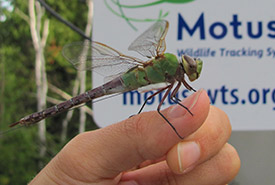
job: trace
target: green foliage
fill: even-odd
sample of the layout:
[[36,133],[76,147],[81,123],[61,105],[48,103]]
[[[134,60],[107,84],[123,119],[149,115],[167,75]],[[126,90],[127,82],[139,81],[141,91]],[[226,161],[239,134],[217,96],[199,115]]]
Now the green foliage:
[[[5,130],[9,129],[8,125],[18,120],[28,114],[36,111],[36,90],[34,65],[35,55],[29,26],[26,20],[22,18],[22,14],[28,15],[28,1],[24,0],[10,0],[13,7],[13,11],[8,11],[6,7],[0,7],[0,16],[5,14],[6,20],[0,23],[0,184],[7,185],[27,184],[38,172],[38,161],[41,160],[46,163],[61,149],[64,144],[60,142],[61,123],[65,115],[65,113],[53,118],[47,119],[47,155],[45,159],[39,159],[38,150],[39,146],[37,142],[37,126],[16,130],[6,133],[1,133]],[[71,93],[74,82],[76,71],[63,57],[61,53],[62,47],[66,44],[74,41],[83,40],[80,36],[58,21],[50,14],[46,13],[43,19],[48,18],[50,19],[49,35],[45,51],[46,65],[48,81],[66,92]],[[78,1],[69,1],[71,2],[48,0],[46,2],[66,19],[70,21],[84,31],[86,23],[87,8],[86,4]],[[77,134],[78,128],[78,124],[71,124],[78,122],[78,111],[75,111],[74,117],[69,126],[68,137],[71,138]],[[49,97],[61,98],[57,96],[49,91]],[[90,88],[90,80],[86,85]],[[90,117],[87,122],[93,122]],[[47,106],[52,106],[49,102]],[[88,125],[89,129],[93,127]]]
[[36,133],[35,135],[36,129],[32,128],[31,129],[22,129],[15,133],[11,133],[0,138],[0,148],[1,152],[0,159],[0,184],[25,184],[31,180],[36,174],[38,169],[37,168],[38,154],[37,143],[35,143]]

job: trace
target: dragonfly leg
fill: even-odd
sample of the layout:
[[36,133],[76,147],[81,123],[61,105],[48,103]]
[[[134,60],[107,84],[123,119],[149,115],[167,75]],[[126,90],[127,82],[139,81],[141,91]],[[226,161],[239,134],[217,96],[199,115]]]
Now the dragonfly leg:
[[171,97],[171,100],[182,107],[188,111],[188,113],[190,113],[193,117],[193,113],[188,109],[189,108],[180,103],[181,100],[176,97]]
[[171,97],[173,97],[177,98],[176,95],[181,85],[181,82],[178,82],[178,83],[173,91],[172,90]]
[[183,79],[182,82],[185,87],[189,90],[191,90],[195,92],[197,91],[194,89]]
[[[148,97],[144,102],[138,113],[139,114],[140,114],[148,101],[156,95],[162,92],[170,87],[170,85],[168,86],[163,88],[159,90],[153,94]],[[172,86],[174,85],[172,84],[171,84]]]
[[181,85],[181,84],[179,81],[177,85],[175,88],[172,92],[170,98],[173,102],[179,105],[185,109],[193,116],[193,114],[187,107],[180,103],[181,100],[180,99],[176,97],[176,95]]
[[167,97],[173,86],[173,84],[172,84],[168,86],[167,89],[166,93],[165,94],[162,99],[157,108],[157,111],[161,116],[169,125],[174,131],[180,139],[184,139],[183,138],[178,132],[176,129],[164,115],[160,112],[161,106],[162,105],[164,101]]

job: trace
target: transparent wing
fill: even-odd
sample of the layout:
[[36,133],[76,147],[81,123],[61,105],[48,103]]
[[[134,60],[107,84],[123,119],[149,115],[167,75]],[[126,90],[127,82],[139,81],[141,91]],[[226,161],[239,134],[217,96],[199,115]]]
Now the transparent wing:
[[113,75],[105,76],[104,79],[104,83],[106,83],[116,78],[117,77],[121,76],[121,75],[125,73],[123,72],[119,73]]
[[76,69],[81,70],[92,70],[104,76],[113,76],[120,73],[125,72],[130,69],[138,65],[142,65],[142,61],[136,58],[127,56],[108,46],[104,44],[97,42],[92,42],[87,41],[83,42],[75,42],[64,46],[62,52],[64,57],[72,64],[73,64]]
[[129,47],[128,50],[136,51],[137,52],[144,56],[149,58],[157,56],[164,53],[166,46],[165,41],[165,37],[167,33],[169,25],[168,21],[164,20],[159,20],[161,21],[158,21],[154,24],[147,30],[143,33],[135,40],[133,42]]

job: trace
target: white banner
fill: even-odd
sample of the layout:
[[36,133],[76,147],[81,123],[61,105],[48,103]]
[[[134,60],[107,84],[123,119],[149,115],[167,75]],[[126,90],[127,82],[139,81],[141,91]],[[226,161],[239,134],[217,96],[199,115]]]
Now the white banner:
[[[234,130],[275,130],[275,124],[275,41],[275,24],[274,1],[270,0],[261,1],[241,0],[222,1],[218,0],[168,0],[164,1],[150,0],[133,0],[129,1],[123,0],[119,1],[111,0],[94,0],[94,19],[93,40],[104,43],[118,50],[127,55],[144,59],[138,53],[127,51],[129,44],[158,19],[164,19],[169,21],[170,25],[166,39],[167,52],[173,53],[178,56],[184,53],[194,57],[200,57],[204,62],[201,76],[198,80],[189,84],[196,89],[204,88],[208,92],[212,104],[224,110],[229,116]],[[144,101],[152,92],[143,93],[129,92],[94,104],[95,121],[101,126],[105,126],[117,122],[137,113]],[[163,94],[160,94],[147,103],[144,111],[155,110]],[[104,84],[102,76],[94,75],[94,87]],[[192,93],[182,88],[179,93],[179,98],[183,99]],[[165,100],[163,108],[173,104],[169,100]]]

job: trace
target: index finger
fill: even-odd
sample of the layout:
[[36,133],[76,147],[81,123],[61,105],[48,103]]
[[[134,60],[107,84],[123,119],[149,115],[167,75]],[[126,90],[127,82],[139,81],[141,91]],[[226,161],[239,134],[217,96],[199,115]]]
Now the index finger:
[[[150,160],[157,159],[166,154],[172,146],[179,142],[180,139],[174,132],[160,115],[155,110],[137,115],[124,121],[112,125],[95,131],[88,132],[81,134],[71,141],[58,155],[58,167],[63,169],[57,171],[69,173],[70,177],[83,178],[87,181],[97,180],[97,182],[101,179],[109,179],[115,177],[122,172],[130,169],[144,161],[150,159]],[[172,106],[162,111],[163,115],[172,123],[182,136],[188,136],[200,127],[206,118],[208,113],[210,104],[207,94],[204,90],[200,90],[187,98],[181,103],[189,108],[193,116],[184,109],[178,105]],[[78,172],[78,167],[81,171],[81,173]]]

